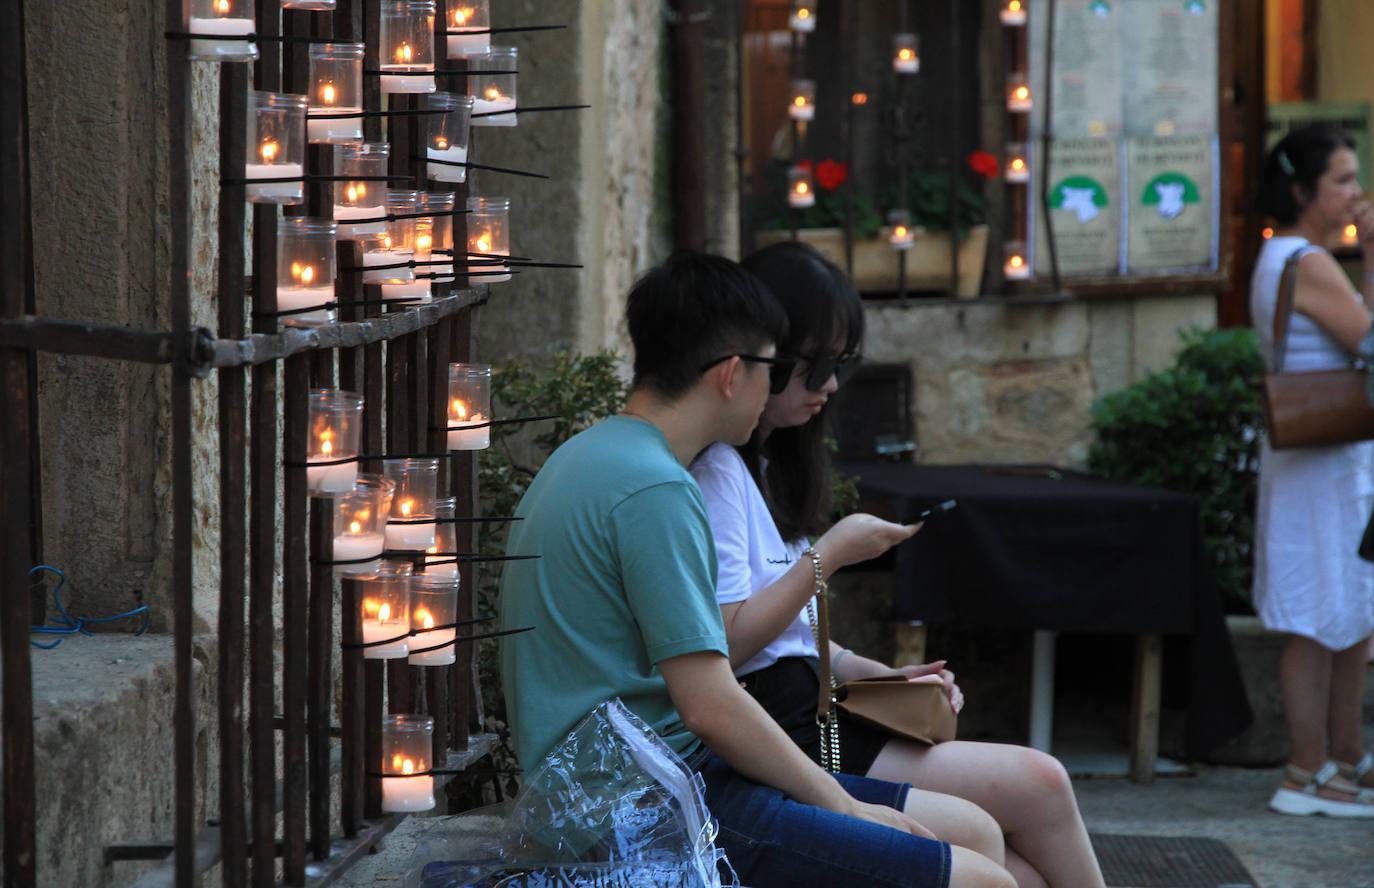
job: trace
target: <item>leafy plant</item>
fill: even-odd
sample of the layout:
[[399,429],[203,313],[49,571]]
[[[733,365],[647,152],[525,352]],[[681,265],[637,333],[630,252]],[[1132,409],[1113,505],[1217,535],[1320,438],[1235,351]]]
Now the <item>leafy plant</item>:
[[1097,437],[1088,455],[1088,467],[1100,476],[1186,492],[1198,498],[1205,549],[1216,585],[1229,609],[1249,613],[1259,441],[1265,420],[1257,384],[1264,370],[1255,334],[1250,329],[1194,330],[1182,334],[1184,345],[1174,367],[1150,375],[1134,385],[1099,399],[1093,406],[1093,428]]

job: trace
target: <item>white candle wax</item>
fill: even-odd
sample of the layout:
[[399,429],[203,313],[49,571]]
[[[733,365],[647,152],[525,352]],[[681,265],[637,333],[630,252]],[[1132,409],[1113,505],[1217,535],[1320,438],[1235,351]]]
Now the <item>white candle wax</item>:
[[488,448],[490,444],[490,425],[484,425],[479,428],[465,428],[454,430],[456,427],[473,425],[487,422],[487,418],[480,414],[473,414],[470,418],[463,420],[449,419],[448,446],[449,451],[470,450],[479,450]]
[[482,260],[484,264],[469,266],[468,273],[476,273],[473,282],[486,284],[509,281],[511,278],[509,266],[503,262],[499,265],[495,264],[495,256],[509,256],[509,250],[488,250],[483,257],[474,257]]
[[[440,666],[453,664],[456,660],[456,645],[448,644],[447,646],[431,651],[409,654],[410,665]],[[410,646],[412,650],[416,650],[443,644],[454,641],[456,637],[456,629],[449,628],[420,632],[413,636]]]
[[[387,300],[408,300],[407,305],[416,305],[425,304],[431,301],[430,282],[429,278],[402,283],[383,283],[382,288],[382,299]],[[426,267],[425,272],[430,274],[429,267]]]
[[[433,180],[446,182],[461,183],[466,181],[466,167],[452,166],[445,164],[429,163],[428,168],[428,177]],[[468,151],[466,147],[453,146],[446,149],[440,149],[432,146],[427,149],[427,155],[430,160],[439,160],[454,163],[466,163]]]
[[388,523],[386,527],[385,540],[387,550],[416,551],[424,551],[436,545],[436,525],[432,523],[424,524],[394,524]]
[[1014,263],[1009,259],[1004,265],[1004,277],[1008,280],[1028,280],[1031,276],[1031,270],[1027,262]]
[[[322,305],[333,301],[335,297],[334,288],[330,287],[277,287],[277,306],[279,311],[284,311]],[[289,326],[309,326],[333,323],[333,309],[322,309],[298,314],[283,316],[280,320]],[[351,484],[345,489],[353,489]]]
[[449,33],[446,40],[447,48],[447,58],[452,59],[466,58],[488,54],[490,47],[490,36],[489,29],[475,29],[453,28],[454,31],[461,31],[462,33]]
[[[286,203],[303,201],[303,183],[299,181],[287,181],[258,184],[247,184],[246,189],[246,198],[251,201]],[[282,178],[301,177],[303,173],[303,165],[298,163],[262,164],[248,163],[245,167],[245,178],[251,179],[264,178]]]
[[[348,561],[364,558],[380,559],[385,547],[384,534],[373,532],[366,533],[346,533],[335,536],[333,542],[333,561]],[[379,561],[374,560],[370,562],[335,566],[335,573],[347,575],[367,574],[374,570]]]
[[381,621],[373,617],[365,617],[362,621],[362,642],[366,644],[404,636],[393,643],[363,648],[365,659],[397,659],[407,657],[409,652],[408,624],[392,619]]
[[[401,250],[381,250],[365,252],[363,258],[365,267],[380,266],[387,266],[412,261],[414,257],[413,252]],[[364,284],[381,284],[388,281],[405,282],[414,280],[414,269],[407,268],[383,268],[364,272]]]
[[[356,462],[314,467],[307,467],[308,490],[312,493],[340,493],[352,491],[356,485],[358,467]],[[320,462],[329,462],[339,457],[322,455],[309,457],[307,461],[311,463]]]
[[1000,21],[1004,26],[1015,27],[1021,27],[1026,25],[1027,21],[1027,11],[1023,8],[1014,10],[1007,8],[1003,8],[1000,13]]
[[[458,565],[452,556],[436,555],[426,555],[425,574],[431,576],[454,576],[458,574]],[[447,563],[435,563],[437,562],[449,562]]]
[[1032,109],[1032,101],[1028,94],[1024,97],[1020,97],[1014,94],[1009,94],[1007,101],[1007,108],[1009,112],[1018,113],[1029,113]]
[[910,232],[903,234],[899,234],[895,232],[889,236],[889,243],[894,249],[901,250],[911,249],[914,245],[914,235]]
[[[321,117],[307,120],[307,137],[309,143],[343,144],[362,141],[364,137],[362,118],[337,118]],[[308,115],[357,113],[363,110],[359,107],[349,107],[322,106],[308,108]]]
[[815,113],[815,106],[811,103],[807,103],[803,105],[797,105],[795,102],[788,106],[789,118],[801,121],[810,121],[814,119]]
[[1028,164],[1023,161],[1019,165],[1012,163],[1008,164],[1005,173],[1005,179],[1008,183],[1019,184],[1024,184],[1030,181],[1030,173]]
[[894,59],[893,65],[895,73],[908,74],[914,74],[919,73],[920,67],[920,62],[918,57],[914,57],[905,59],[899,57]]
[[409,813],[428,811],[434,808],[433,777],[426,775],[407,777],[385,777],[382,781],[382,810],[386,812]]
[[386,93],[401,93],[405,94],[416,93],[431,93],[436,91],[435,79],[432,73],[403,73],[416,70],[412,67],[402,66],[390,66],[382,65],[381,70],[387,72],[396,72],[381,75],[380,80],[381,92]]
[[[513,127],[517,125],[517,115],[513,113],[494,113],[514,110],[518,106],[514,97],[499,96],[494,99],[475,98],[473,104],[471,126],[506,127]],[[476,115],[492,113],[491,117],[480,117]]]
[[816,25],[815,12],[810,10],[808,15],[804,17],[799,16],[794,13],[789,17],[789,26],[791,30],[802,33],[810,33],[815,31]]
[[[255,32],[253,18],[207,18],[191,16],[189,29],[191,33],[227,36],[242,36]],[[255,55],[255,45],[248,41],[234,40],[204,40],[196,39],[191,41],[190,52],[197,56],[221,55],[230,56]]]
[[815,197],[814,192],[809,190],[803,194],[795,191],[789,192],[789,206],[793,208],[807,208],[815,205]]
[[337,234],[338,239],[351,239],[366,235],[386,233],[386,225],[385,221],[355,224],[345,224],[346,220],[355,219],[377,219],[387,214],[383,206],[362,207],[358,206],[334,205],[333,216],[338,223]]

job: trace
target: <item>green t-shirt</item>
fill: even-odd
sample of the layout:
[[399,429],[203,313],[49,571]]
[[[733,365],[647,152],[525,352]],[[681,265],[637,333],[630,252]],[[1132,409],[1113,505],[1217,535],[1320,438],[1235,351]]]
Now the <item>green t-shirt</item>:
[[539,559],[506,563],[501,586],[501,628],[533,626],[535,630],[502,641],[502,675],[510,724],[521,766],[530,770],[595,706],[617,696],[680,755],[689,754],[700,742],[681,723],[656,662],[697,651],[729,652],[715,592],[716,556],[708,516],[698,487],[655,425],[627,417],[614,417],[570,439],[550,456],[521,501],[507,544],[509,554],[541,554]]

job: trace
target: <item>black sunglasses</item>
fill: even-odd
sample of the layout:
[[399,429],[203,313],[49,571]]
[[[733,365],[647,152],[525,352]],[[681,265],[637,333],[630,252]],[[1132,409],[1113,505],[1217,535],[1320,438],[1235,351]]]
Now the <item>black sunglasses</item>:
[[704,373],[718,364],[735,357],[747,362],[769,365],[770,394],[781,394],[787,387],[797,363],[794,359],[771,357],[765,357],[738,353],[723,356],[713,360],[702,367],[699,372]]
[[824,388],[832,374],[836,379],[837,384],[842,385],[851,377],[861,363],[862,357],[857,351],[841,355],[825,354],[802,358],[806,365],[805,386],[808,391],[817,392]]

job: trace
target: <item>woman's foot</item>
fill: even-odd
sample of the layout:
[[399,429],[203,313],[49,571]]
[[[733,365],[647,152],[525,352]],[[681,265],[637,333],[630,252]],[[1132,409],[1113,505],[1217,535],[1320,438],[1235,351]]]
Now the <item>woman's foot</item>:
[[1360,787],[1374,788],[1374,752],[1366,752],[1358,763],[1352,764],[1336,760],[1339,770],[1340,776]]
[[1286,768],[1285,781],[1269,802],[1270,809],[1278,813],[1301,816],[1321,815],[1339,818],[1374,818],[1374,791],[1362,789],[1343,776],[1337,763],[1328,761],[1315,773],[1291,764]]

